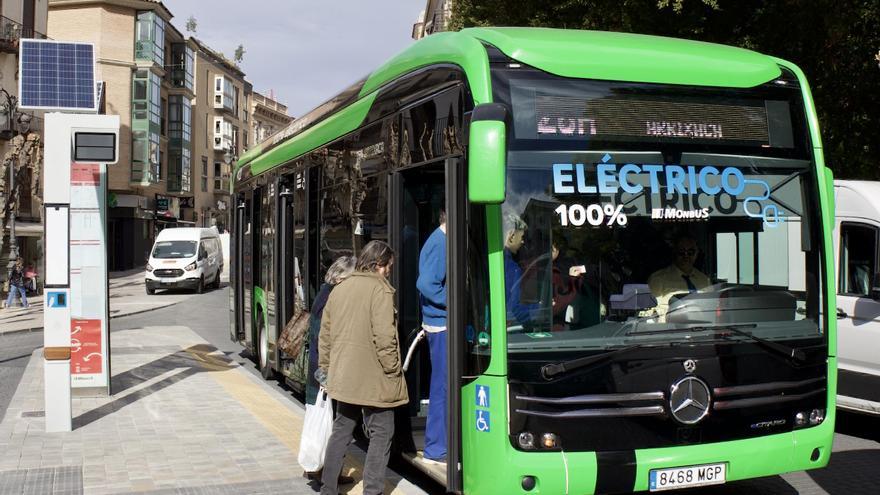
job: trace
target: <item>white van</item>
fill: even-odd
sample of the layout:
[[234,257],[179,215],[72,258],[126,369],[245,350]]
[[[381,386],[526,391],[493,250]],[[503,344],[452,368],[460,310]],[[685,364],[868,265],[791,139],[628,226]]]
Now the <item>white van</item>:
[[834,235],[837,275],[838,377],[838,408],[880,415],[880,272],[878,268],[880,233],[880,182],[835,180],[836,217]]
[[207,284],[219,289],[223,267],[223,254],[220,240],[216,230],[207,228],[166,228],[159,233],[154,243],[146,269],[145,284],[147,294],[154,294],[157,289],[184,288],[192,289],[201,294]]

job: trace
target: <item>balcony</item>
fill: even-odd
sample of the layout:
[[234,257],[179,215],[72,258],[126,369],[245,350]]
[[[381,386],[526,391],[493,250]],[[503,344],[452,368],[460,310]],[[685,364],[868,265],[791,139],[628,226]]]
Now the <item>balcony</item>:
[[0,53],[10,53],[17,54],[19,51],[19,41],[22,39],[48,39],[45,34],[37,32],[33,28],[24,26],[20,23],[6,17],[0,15]]

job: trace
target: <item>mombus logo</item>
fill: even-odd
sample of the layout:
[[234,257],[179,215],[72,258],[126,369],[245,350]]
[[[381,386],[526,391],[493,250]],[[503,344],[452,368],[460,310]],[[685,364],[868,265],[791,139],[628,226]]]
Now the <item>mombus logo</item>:
[[[611,163],[612,157],[607,152],[595,167],[595,172],[588,171],[584,163],[553,163],[553,192],[557,195],[584,194],[616,194],[620,192],[635,194],[646,192],[652,195],[665,194],[666,198],[671,198],[677,194],[688,196],[704,194],[714,196],[722,193],[735,198],[741,197],[748,189],[750,193],[742,198],[743,208],[746,215],[753,218],[760,218],[772,228],[782,222],[782,213],[775,204],[763,205],[762,201],[769,200],[772,190],[766,181],[755,179],[748,179],[738,167],[701,166],[698,171],[697,166],[642,164],[629,163],[622,165]],[[673,211],[669,217],[664,209],[661,218],[683,218]],[[699,218],[703,218],[703,210],[694,210],[699,212]],[[756,189],[762,191],[757,195],[753,193]]]

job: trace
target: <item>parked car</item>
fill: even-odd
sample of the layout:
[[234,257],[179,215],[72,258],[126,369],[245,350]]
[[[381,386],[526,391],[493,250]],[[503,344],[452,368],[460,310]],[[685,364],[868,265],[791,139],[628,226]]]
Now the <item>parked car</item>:
[[880,415],[880,332],[880,271],[878,267],[880,240],[880,182],[835,180],[836,219],[834,233],[834,239],[837,273],[838,376],[838,408]]
[[220,240],[216,230],[205,228],[167,228],[160,232],[155,241],[146,267],[145,284],[147,294],[154,294],[157,289],[188,288],[202,294],[207,283],[218,289],[223,268],[223,255]]

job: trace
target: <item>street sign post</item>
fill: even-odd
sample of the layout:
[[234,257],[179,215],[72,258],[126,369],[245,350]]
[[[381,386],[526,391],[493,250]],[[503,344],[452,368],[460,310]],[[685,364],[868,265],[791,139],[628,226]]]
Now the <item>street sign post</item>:
[[45,117],[45,132],[44,175],[46,279],[47,296],[44,300],[45,413],[47,432],[70,431],[72,427],[71,408],[71,394],[74,389],[78,395],[107,395],[109,391],[109,322],[106,241],[106,216],[107,164],[115,163],[118,157],[119,116],[49,113]]

